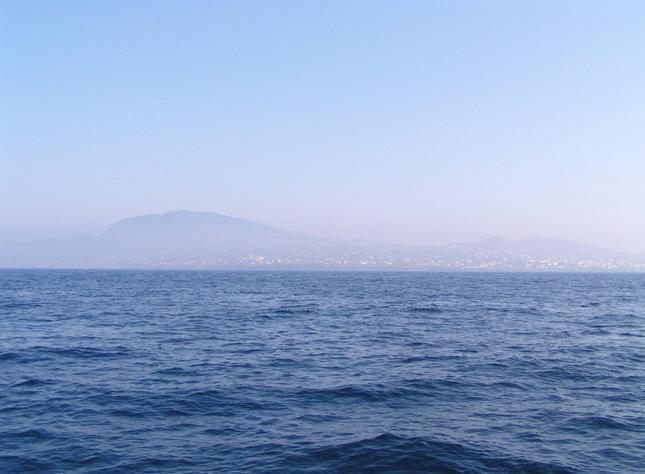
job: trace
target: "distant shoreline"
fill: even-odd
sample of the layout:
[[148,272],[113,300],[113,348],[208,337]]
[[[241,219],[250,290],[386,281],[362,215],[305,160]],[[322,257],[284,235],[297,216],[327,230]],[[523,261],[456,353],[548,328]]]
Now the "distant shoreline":
[[278,268],[259,268],[247,267],[225,268],[221,267],[213,268],[167,268],[135,267],[86,268],[80,267],[0,267],[0,272],[7,271],[35,271],[76,272],[223,272],[246,273],[420,273],[453,274],[618,274],[628,274],[632,275],[645,274],[645,270],[581,270],[567,269],[535,270],[519,270],[511,269],[507,270],[445,269],[384,268],[304,268],[300,267]]

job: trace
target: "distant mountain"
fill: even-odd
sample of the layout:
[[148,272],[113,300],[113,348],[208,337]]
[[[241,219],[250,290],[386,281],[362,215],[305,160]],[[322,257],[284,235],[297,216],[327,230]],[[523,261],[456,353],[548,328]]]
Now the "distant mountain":
[[645,256],[615,252],[559,239],[537,239],[513,240],[494,238],[476,242],[437,246],[412,246],[385,244],[363,241],[345,241],[304,236],[245,220],[214,213],[179,211],[128,218],[118,222],[101,235],[79,235],[71,238],[44,240],[17,245],[0,252],[0,267],[83,268],[240,268],[287,269],[294,268],[366,269],[475,270],[527,271],[542,270],[645,271]]
[[113,256],[124,261],[160,257],[176,259],[187,259],[205,257],[221,257],[229,255],[239,256],[248,254],[273,253],[281,247],[296,248],[310,242],[306,238],[265,225],[214,213],[179,211],[173,211],[163,214],[129,218],[116,223],[106,232],[100,236],[101,243],[112,251]]

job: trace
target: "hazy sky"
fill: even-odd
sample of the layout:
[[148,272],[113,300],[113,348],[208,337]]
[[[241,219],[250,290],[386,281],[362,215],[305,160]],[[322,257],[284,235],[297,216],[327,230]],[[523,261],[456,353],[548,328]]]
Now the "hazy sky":
[[645,250],[645,1],[628,1],[402,1],[114,1],[90,2],[1,0],[0,19],[0,241],[103,229],[121,217],[177,209],[221,212],[315,235],[414,243],[447,243],[500,235],[513,238],[555,236],[621,249]]

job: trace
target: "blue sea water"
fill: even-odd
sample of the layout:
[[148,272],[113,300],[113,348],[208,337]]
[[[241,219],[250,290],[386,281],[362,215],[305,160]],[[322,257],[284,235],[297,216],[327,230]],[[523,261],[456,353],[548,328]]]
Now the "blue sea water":
[[163,472],[469,472],[544,472],[624,473],[645,471],[645,276],[630,274],[518,274],[267,272],[33,271],[0,271],[0,472],[86,472],[90,473]]

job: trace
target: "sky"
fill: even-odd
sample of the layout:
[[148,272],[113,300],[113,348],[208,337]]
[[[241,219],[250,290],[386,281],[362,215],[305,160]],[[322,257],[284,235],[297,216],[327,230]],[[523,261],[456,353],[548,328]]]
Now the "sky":
[[28,1],[0,0],[0,242],[102,231],[121,218],[176,209],[219,212],[311,235],[419,244],[437,244],[493,237],[559,237],[621,250],[645,250],[645,1],[546,0],[541,2],[444,0],[296,1]]

